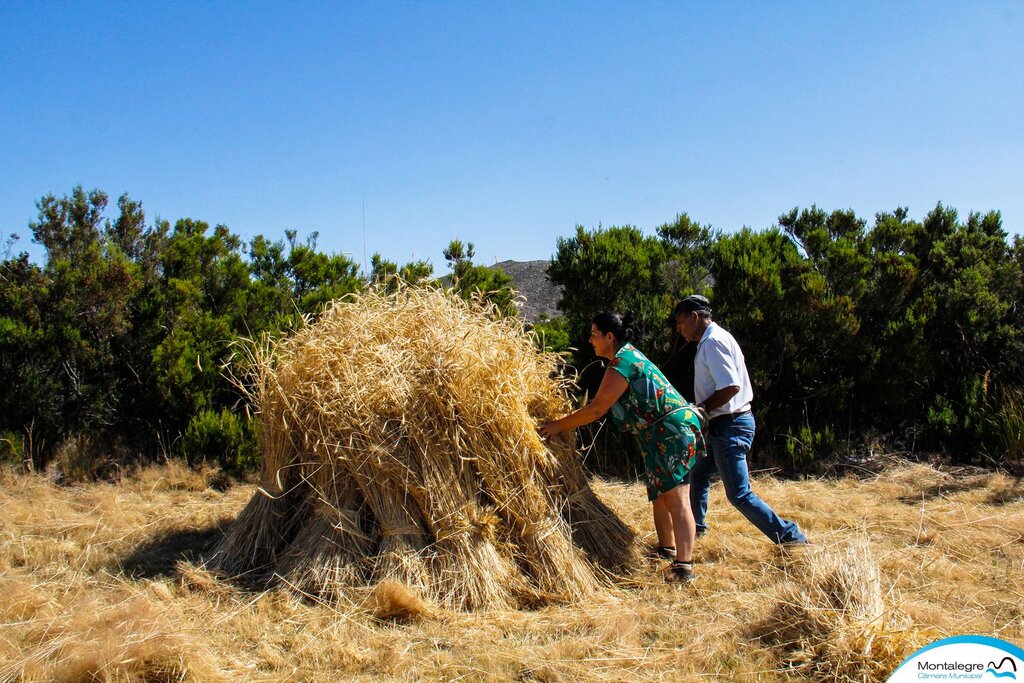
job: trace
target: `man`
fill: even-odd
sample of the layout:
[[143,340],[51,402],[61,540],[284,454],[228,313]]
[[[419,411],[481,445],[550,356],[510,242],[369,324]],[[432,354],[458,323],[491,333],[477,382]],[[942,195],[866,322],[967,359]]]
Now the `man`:
[[689,341],[697,342],[694,385],[696,404],[706,413],[705,434],[708,456],[698,460],[691,472],[691,506],[698,536],[707,532],[706,515],[711,478],[715,471],[720,472],[729,502],[774,543],[786,545],[807,543],[807,539],[794,522],[782,518],[751,490],[747,461],[755,431],[755,422],[750,409],[753,392],[742,351],[732,335],[713,321],[710,302],[704,296],[692,295],[679,302],[672,313],[679,334]]

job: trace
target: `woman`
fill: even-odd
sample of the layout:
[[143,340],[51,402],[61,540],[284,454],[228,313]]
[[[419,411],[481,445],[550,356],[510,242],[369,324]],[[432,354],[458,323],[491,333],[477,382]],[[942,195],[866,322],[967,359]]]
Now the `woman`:
[[653,503],[655,522],[659,537],[659,554],[675,558],[666,574],[666,580],[673,582],[693,581],[692,552],[695,536],[695,526],[689,500],[689,474],[699,454],[704,452],[700,421],[694,409],[685,401],[657,367],[627,341],[630,330],[620,314],[603,312],[592,320],[590,341],[597,355],[610,361],[597,394],[587,406],[559,419],[539,426],[541,437],[550,438],[566,430],[588,424],[600,418],[611,409],[614,422],[619,428],[634,433],[644,454],[648,496]]

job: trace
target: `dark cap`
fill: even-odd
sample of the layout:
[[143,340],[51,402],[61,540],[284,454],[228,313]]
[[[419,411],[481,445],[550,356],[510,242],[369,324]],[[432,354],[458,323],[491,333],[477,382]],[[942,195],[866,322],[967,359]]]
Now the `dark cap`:
[[673,321],[680,313],[690,313],[696,311],[706,311],[710,313],[712,310],[710,302],[706,297],[699,295],[691,295],[678,302],[673,311],[671,317]]

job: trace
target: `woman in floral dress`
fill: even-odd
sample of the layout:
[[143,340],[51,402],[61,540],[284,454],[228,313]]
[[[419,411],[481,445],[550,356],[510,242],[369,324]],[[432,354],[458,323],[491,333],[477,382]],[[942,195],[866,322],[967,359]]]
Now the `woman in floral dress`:
[[668,539],[675,537],[674,559],[666,575],[668,581],[688,582],[693,580],[692,557],[695,529],[689,498],[690,471],[699,456],[705,453],[698,410],[685,401],[654,364],[628,342],[629,328],[618,313],[602,313],[592,321],[590,341],[597,355],[610,361],[599,390],[590,403],[577,411],[539,427],[541,437],[550,438],[564,431],[594,422],[611,410],[613,420],[618,427],[635,435],[644,456],[648,497],[652,502],[661,551],[669,551]]

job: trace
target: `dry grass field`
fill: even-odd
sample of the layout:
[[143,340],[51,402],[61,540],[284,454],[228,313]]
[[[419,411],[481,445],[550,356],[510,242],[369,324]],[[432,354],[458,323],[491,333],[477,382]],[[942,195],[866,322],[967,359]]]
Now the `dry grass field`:
[[[779,552],[726,504],[719,484],[712,499],[711,533],[697,543],[697,584],[677,589],[662,582],[654,559],[632,584],[604,592],[591,602],[524,611],[453,612],[422,603],[395,586],[383,585],[337,604],[320,604],[282,585],[268,589],[204,570],[203,558],[253,494],[253,486],[239,485],[221,493],[207,487],[203,476],[173,464],[148,470],[120,483],[59,487],[42,477],[0,473],[0,681],[291,681],[402,680],[638,681],[719,679],[732,681],[881,680],[918,646],[942,636],[977,632],[1024,644],[1024,486],[1018,478],[977,471],[943,472],[924,465],[894,464],[878,476],[796,481],[757,478],[754,490],[809,532],[814,544],[799,552]],[[649,508],[641,485],[594,481],[597,494],[646,539],[654,540]]]

